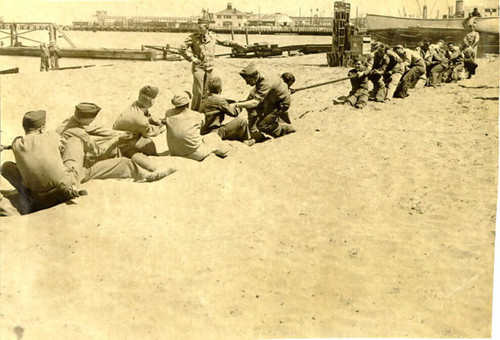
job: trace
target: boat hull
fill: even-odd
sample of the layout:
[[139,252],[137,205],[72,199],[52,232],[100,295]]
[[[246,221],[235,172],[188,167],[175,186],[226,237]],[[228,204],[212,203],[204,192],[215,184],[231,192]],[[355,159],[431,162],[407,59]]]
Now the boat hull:
[[[452,42],[458,45],[462,43],[464,36],[470,31],[463,26],[464,19],[455,18],[449,19],[429,19],[401,18],[375,15],[367,14],[366,25],[367,23],[367,30],[374,40],[380,41],[390,46],[401,44],[413,48],[417,46],[417,44],[425,39],[429,39],[434,42],[442,38],[446,42]],[[489,17],[487,18],[475,18],[476,22],[476,29],[480,34],[480,39],[478,47],[478,56],[482,57],[486,54],[499,54],[498,17]],[[476,19],[489,19],[487,20],[477,20]],[[494,26],[496,21],[496,31]]]
[[[366,24],[369,31],[373,30],[392,29],[403,29],[412,27],[419,28],[451,29],[459,29],[466,30],[467,28],[466,23],[469,19],[459,18],[437,19],[407,18],[395,17],[379,15],[367,14],[366,17]],[[499,34],[499,16],[494,17],[478,17],[472,19],[476,25],[476,30],[481,33]]]

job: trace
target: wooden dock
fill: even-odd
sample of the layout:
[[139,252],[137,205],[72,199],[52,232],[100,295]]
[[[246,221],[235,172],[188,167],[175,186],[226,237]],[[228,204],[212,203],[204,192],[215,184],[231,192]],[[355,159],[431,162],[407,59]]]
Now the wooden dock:
[[[60,49],[60,57],[65,58],[99,59],[111,59],[134,60],[152,61],[153,60],[181,60],[180,56],[172,55],[163,56],[165,55],[162,53],[154,50],[146,49],[148,50],[130,49],[109,49],[105,48],[95,49],[69,48],[67,49]],[[0,55],[9,56],[17,56],[40,57],[40,47],[0,47]]]

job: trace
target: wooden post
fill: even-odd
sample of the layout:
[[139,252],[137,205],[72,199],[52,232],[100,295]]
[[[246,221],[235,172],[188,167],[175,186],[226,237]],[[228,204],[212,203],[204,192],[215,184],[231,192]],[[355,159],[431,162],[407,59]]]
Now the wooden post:
[[247,45],[249,45],[248,29],[248,25],[245,29],[246,44]]
[[54,32],[52,28],[52,24],[49,24],[48,28],[49,34],[49,43],[53,41],[54,41]]
[[231,28],[231,40],[235,41],[234,40],[234,31],[232,26]]
[[18,46],[18,30],[17,25],[18,24],[14,23],[10,25],[11,31],[11,46]]

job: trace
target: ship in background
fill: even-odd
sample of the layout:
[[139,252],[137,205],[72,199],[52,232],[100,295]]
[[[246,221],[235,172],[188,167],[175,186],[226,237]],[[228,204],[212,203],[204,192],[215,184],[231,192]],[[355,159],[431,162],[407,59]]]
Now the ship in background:
[[[486,54],[499,54],[499,20],[498,11],[499,9],[497,0],[483,0],[483,6],[468,6],[464,9],[464,0],[456,0],[456,9],[453,14],[453,7],[449,7],[448,14],[439,19],[433,19],[427,18],[427,6],[423,5],[422,18],[401,17],[397,17],[369,14],[366,15],[366,24],[367,32],[375,39],[391,46],[398,44],[402,44],[410,47],[414,47],[421,41],[425,39],[430,39],[434,41],[441,39],[459,44],[461,43],[463,38],[470,30],[470,25],[475,24],[475,28],[480,34],[480,41],[478,49],[479,56],[483,56]],[[482,16],[472,16],[473,9],[477,9],[477,12]]]

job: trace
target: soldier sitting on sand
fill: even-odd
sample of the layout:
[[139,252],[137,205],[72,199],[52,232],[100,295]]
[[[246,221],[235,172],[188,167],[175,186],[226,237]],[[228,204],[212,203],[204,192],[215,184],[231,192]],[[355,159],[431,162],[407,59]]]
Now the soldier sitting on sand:
[[406,71],[403,76],[398,87],[394,96],[405,99],[404,98],[408,97],[408,90],[411,84],[418,80],[422,75],[426,73],[426,66],[424,60],[418,52],[405,48],[401,45],[397,45],[394,50],[402,59],[405,66]]
[[226,157],[231,147],[223,141],[217,133],[209,133],[203,136],[200,131],[205,122],[205,115],[188,108],[190,102],[192,97],[191,93],[187,91],[176,93],[171,101],[175,108],[167,110],[165,119],[167,128],[167,143],[171,155],[184,157],[198,161],[202,161],[213,153],[222,158]]
[[401,79],[404,72],[404,67],[403,62],[399,55],[391,49],[386,47],[385,52],[389,59],[389,63],[385,70],[384,76],[384,80],[386,88],[386,94],[383,102],[391,101]]
[[159,135],[164,132],[164,123],[152,115],[149,110],[153,105],[158,93],[158,88],[153,86],[143,86],[139,93],[138,99],[131,104],[128,108],[121,113],[114,122],[113,129],[122,131],[126,131],[132,134],[132,138],[126,141],[119,146],[123,156],[130,158],[138,163],[147,170],[151,171],[155,171],[155,166],[149,161],[147,156],[158,156],[155,144],[151,138]]
[[[248,145],[253,145],[256,140],[251,139],[247,119],[240,116],[239,117],[240,109],[236,109],[234,104],[229,104],[227,100],[220,95],[222,91],[222,79],[216,76],[209,79],[207,83],[208,91],[209,93],[207,98],[202,101],[200,112],[205,115],[205,123],[201,129],[201,134],[205,135],[212,132],[216,133],[220,136],[222,140],[235,140],[240,141]],[[234,118],[230,122],[223,124],[224,119],[226,114]]]
[[276,138],[295,132],[295,128],[291,124],[284,121],[287,112],[291,104],[290,90],[283,80],[277,75],[265,75],[260,73],[256,68],[254,62],[250,64],[239,73],[248,85],[254,87],[251,92],[247,100],[242,102],[236,102],[235,106],[241,108],[246,108],[248,112],[248,118],[251,135],[257,142],[265,140],[263,133]]
[[446,58],[449,60],[449,67],[443,75],[444,82],[453,82],[455,83],[463,78],[464,66],[464,55],[459,47],[455,46],[453,42],[448,42],[448,49],[445,53]]
[[377,42],[374,46],[375,51],[374,52],[373,65],[371,70],[368,75],[369,80],[373,83],[373,99],[378,102],[383,102],[386,96],[386,88],[383,76],[385,73],[390,61],[389,56],[387,56],[385,46],[381,43]]
[[466,78],[469,79],[474,75],[478,66],[478,65],[475,61],[475,56],[474,49],[470,46],[465,45],[467,44],[463,44],[462,43],[461,48],[464,58],[464,66],[466,73]]
[[79,191],[78,187],[80,183],[78,169],[77,151],[80,146],[80,141],[74,137],[68,140],[62,156],[60,152],[63,147],[60,136],[55,132],[45,130],[46,118],[46,111],[28,111],[23,118],[22,124],[25,131],[25,137],[16,137],[12,143],[12,149],[16,162],[5,162],[1,168],[1,174],[18,190],[20,197],[20,213],[25,214],[51,207],[63,202],[87,193],[84,191]]
[[367,105],[368,97],[369,79],[362,61],[358,59],[355,63],[354,69],[351,69],[348,73],[348,78],[349,76],[352,88],[349,94],[344,103],[344,105],[352,106],[358,109],[362,109]]
[[[92,179],[124,178],[132,178],[137,181],[144,181],[149,182],[158,180],[163,178],[174,172],[176,169],[170,168],[163,172],[152,171],[142,168],[138,162],[124,157],[119,157],[117,146],[124,141],[128,140],[133,136],[128,132],[119,132],[105,129],[93,124],[94,121],[101,108],[93,103],[80,103],[75,108],[75,112],[73,116],[58,127],[57,131],[63,138],[68,139],[72,137],[78,137],[82,144],[82,153],[79,157],[80,164],[83,169],[81,180],[85,182]],[[99,136],[103,136],[104,141],[99,140]]]

